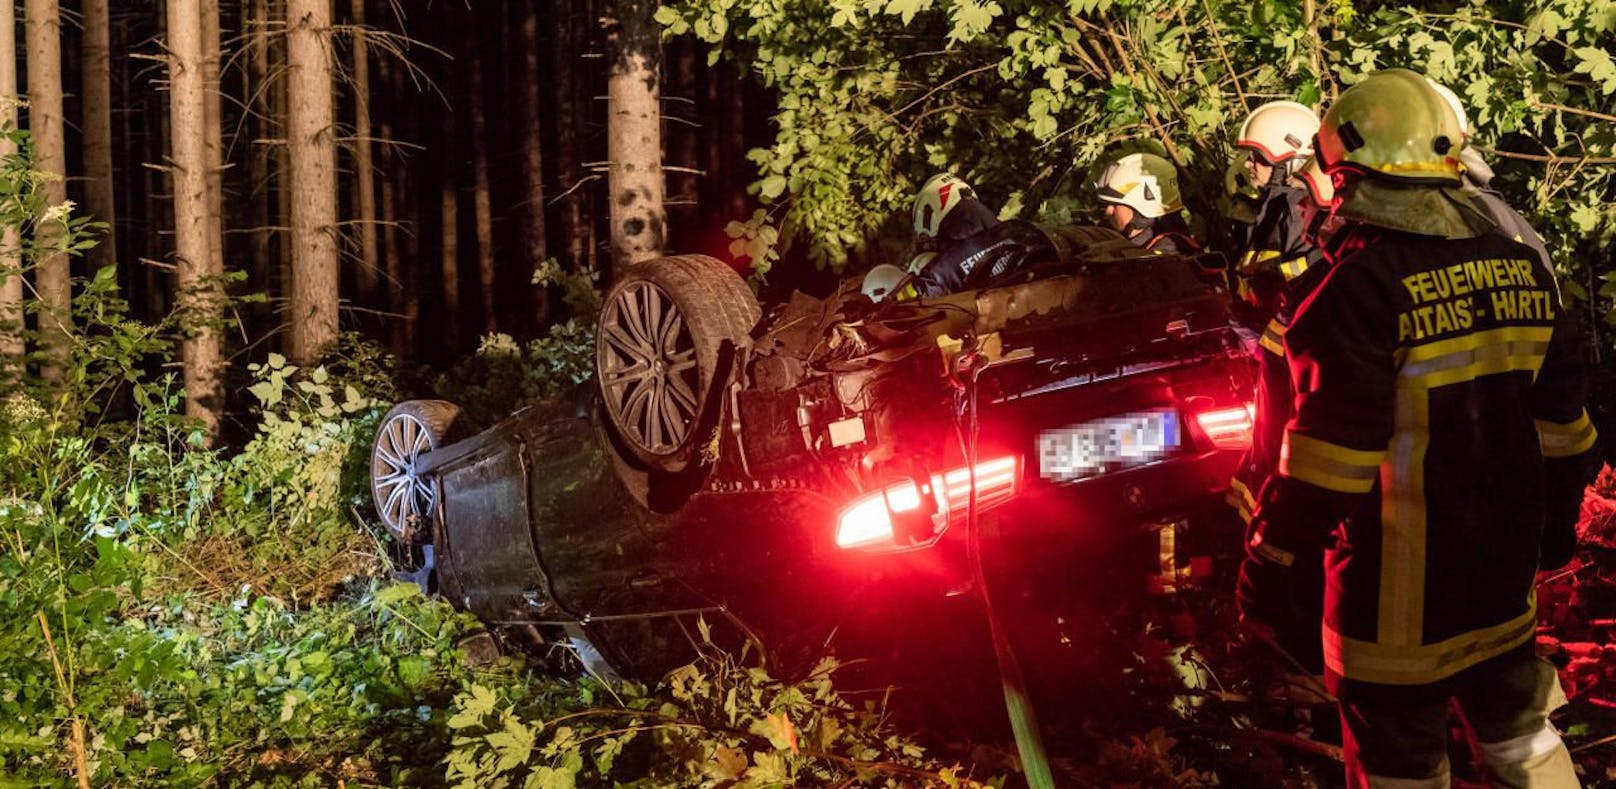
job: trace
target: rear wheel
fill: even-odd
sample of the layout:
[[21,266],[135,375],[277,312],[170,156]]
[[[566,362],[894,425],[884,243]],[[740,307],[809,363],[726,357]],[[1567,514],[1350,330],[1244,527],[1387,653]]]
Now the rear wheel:
[[411,544],[426,541],[430,536],[428,525],[436,503],[436,489],[432,481],[417,473],[417,463],[423,455],[473,433],[457,405],[441,400],[417,400],[398,403],[384,416],[373,444],[371,456],[371,489],[376,510],[389,532],[402,543]]
[[678,472],[697,462],[727,371],[726,356],[739,348],[761,316],[760,306],[742,279],[726,264],[707,256],[687,255],[662,258],[633,266],[605,297],[596,342],[596,372],[610,427],[631,459],[651,471]]

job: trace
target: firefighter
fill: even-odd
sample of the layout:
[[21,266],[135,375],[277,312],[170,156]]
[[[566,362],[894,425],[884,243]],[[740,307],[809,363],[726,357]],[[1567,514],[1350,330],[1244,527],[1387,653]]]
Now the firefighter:
[[1259,630],[1292,617],[1297,568],[1325,553],[1327,581],[1322,632],[1327,684],[1340,702],[1349,786],[1448,786],[1447,717],[1450,699],[1457,699],[1497,787],[1576,787],[1571,757],[1544,712],[1555,670],[1534,654],[1535,574],[1568,563],[1575,548],[1575,524],[1597,437],[1584,408],[1585,380],[1574,319],[1563,309],[1550,271],[1530,248],[1504,236],[1462,190],[1459,119],[1419,74],[1394,68],[1373,74],[1343,93],[1326,114],[1317,137],[1316,153],[1337,187],[1336,213],[1346,221],[1326,245],[1333,269],[1297,313],[1283,340],[1296,393],[1275,473],[1258,497],[1237,595],[1248,628]]
[[1246,162],[1240,157],[1236,157],[1224,171],[1224,189],[1217,202],[1216,209],[1220,222],[1213,223],[1207,247],[1222,254],[1226,259],[1238,260],[1246,249],[1261,206],[1261,192],[1251,181]]
[[974,264],[981,259],[981,252],[993,243],[991,231],[1000,224],[994,212],[979,200],[970,185],[950,173],[938,173],[925,182],[913,201],[913,225],[918,253],[909,265],[910,272],[915,274],[914,286],[920,297],[932,297],[962,290]]
[[[1334,191],[1329,179],[1311,156],[1296,169],[1295,180],[1306,186],[1293,210],[1289,196],[1265,203],[1269,208],[1296,212],[1292,219],[1301,238],[1292,247],[1308,250],[1301,259],[1309,262],[1303,271],[1281,284],[1274,315],[1263,330],[1257,345],[1258,368],[1252,442],[1230,482],[1228,501],[1249,528],[1255,506],[1255,494],[1278,468],[1284,431],[1291,415],[1293,394],[1288,360],[1285,354],[1284,337],[1296,309],[1322,283],[1329,268],[1317,242],[1331,221]],[[1297,597],[1293,600],[1296,615],[1275,628],[1274,641],[1311,675],[1323,674],[1323,657],[1318,628],[1323,606],[1323,564],[1321,559],[1295,567]]]
[[1236,259],[1234,288],[1242,304],[1236,316],[1250,331],[1264,331],[1278,312],[1289,282],[1300,276],[1323,257],[1318,248],[1307,240],[1302,213],[1307,194],[1294,177],[1311,152],[1311,141],[1320,124],[1315,113],[1305,105],[1292,101],[1273,101],[1255,108],[1243,123],[1235,146],[1246,153],[1245,166],[1250,179],[1260,190],[1258,214],[1241,255]]
[[1100,200],[1106,204],[1104,214],[1111,226],[1139,246],[1163,254],[1190,254],[1200,251],[1200,246],[1191,235],[1184,217],[1175,167],[1165,159],[1150,153],[1134,153],[1122,157],[1105,168],[1096,184]]

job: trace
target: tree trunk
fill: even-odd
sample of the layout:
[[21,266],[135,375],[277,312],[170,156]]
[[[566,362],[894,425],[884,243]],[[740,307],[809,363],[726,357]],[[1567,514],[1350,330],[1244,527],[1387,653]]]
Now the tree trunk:
[[[529,270],[536,270],[548,257],[546,230],[546,208],[543,175],[541,114],[540,67],[537,11],[531,0],[517,4],[518,22],[518,48],[522,54],[522,60],[515,82],[522,93],[517,101],[521,140],[522,164],[526,193],[522,202],[525,220],[523,224],[526,258]],[[548,321],[549,303],[549,288],[541,285],[534,288],[534,325],[541,330]]]
[[337,218],[336,151],[334,125],[330,0],[287,0],[288,145],[290,162],[290,184],[297,197],[291,201],[290,220],[293,277],[290,312],[289,354],[295,364],[312,364],[336,342],[338,329],[339,260],[335,232]]
[[171,167],[175,235],[176,301],[181,308],[182,354],[187,416],[202,421],[210,444],[217,434],[223,394],[219,329],[223,318],[220,280],[212,274],[214,218],[209,199],[207,135],[204,3],[208,0],[167,0],[167,19],[170,85]]
[[272,111],[268,118],[276,130],[273,161],[274,229],[269,235],[276,260],[277,293],[289,303],[293,285],[292,238],[289,226],[292,200],[289,130],[289,100],[290,80],[287,74],[287,35],[284,20],[288,19],[286,0],[270,0],[267,20],[275,20],[267,39],[270,46],[270,73],[279,76],[271,80],[270,92]]
[[206,270],[209,277],[222,277],[224,270],[224,230],[222,113],[220,4],[218,0],[201,0],[201,38],[202,54],[204,139],[206,163],[205,182],[209,226],[208,235],[209,250]]
[[734,219],[743,219],[749,216],[746,188],[750,177],[747,169],[737,164],[743,162],[748,151],[747,135],[746,101],[748,84],[744,71],[737,68],[726,69],[728,92],[726,98],[729,106],[724,114],[725,120],[725,143],[727,149],[723,156],[729,166],[726,192],[728,196],[728,212],[724,215]]
[[110,43],[109,0],[83,0],[83,48],[84,67],[83,90],[83,128],[84,164],[86,179],[86,207],[90,216],[106,225],[95,247],[89,251],[89,259],[96,269],[116,263],[115,210],[112,146]]
[[663,246],[665,217],[663,204],[664,182],[661,164],[660,57],[660,27],[652,17],[658,5],[654,0],[615,0],[612,6],[613,21],[608,29],[608,147],[612,258],[615,277],[631,265],[660,256]]
[[[24,336],[22,259],[19,234],[14,224],[6,222],[0,234],[0,374],[9,387],[20,378],[25,350]],[[15,24],[16,20],[16,0],[0,0],[0,126],[15,128],[17,120],[18,93],[17,89]],[[9,157],[17,153],[17,146],[8,137],[0,136],[0,157]]]
[[468,9],[472,17],[464,28],[466,48],[468,109],[470,127],[474,185],[473,200],[474,218],[477,246],[481,309],[483,313],[482,327],[487,334],[497,331],[497,316],[494,296],[495,274],[491,205],[486,147],[487,135],[483,93],[483,64],[480,51],[481,45],[477,37],[478,23],[476,5]]
[[[149,251],[148,257],[156,255],[156,251],[164,248],[164,231],[158,218],[166,215],[168,186],[166,174],[153,167],[143,167],[144,207],[145,249]],[[145,162],[155,164],[165,162],[169,154],[165,146],[168,139],[169,116],[167,104],[160,100],[149,100],[141,103],[149,132],[143,139],[143,158]],[[147,315],[153,323],[163,320],[169,312],[170,283],[166,274],[155,266],[143,265]]]
[[[406,158],[395,147],[392,152],[394,163],[393,175],[401,240],[400,259],[397,281],[389,285],[396,289],[397,304],[401,304],[404,315],[401,327],[395,320],[395,346],[400,357],[417,353],[420,347],[418,335],[420,318],[421,294],[420,284],[425,280],[423,262],[421,258],[422,214],[421,190],[416,188],[415,174]],[[406,108],[398,112],[396,128],[401,139],[411,143],[421,143],[423,136],[418,113],[410,111],[411,105],[405,101]],[[388,74],[389,95],[396,97],[411,96],[405,77],[405,69],[394,63]]]
[[441,237],[440,245],[444,316],[442,327],[444,343],[451,352],[459,353],[460,296],[459,279],[457,166],[455,151],[456,127],[452,113],[445,111],[442,115],[441,190],[440,229]]
[[[48,207],[60,206],[66,202],[65,157],[61,71],[59,10],[56,0],[26,0],[27,74],[29,98],[29,126],[36,152],[36,169],[51,176],[44,189]],[[65,237],[65,226],[60,222],[41,222],[36,230],[35,289],[42,303],[39,318],[40,346],[44,356],[41,367],[41,378],[54,385],[62,382],[68,359],[69,339],[72,330],[70,269],[66,251],[47,251],[61,248]]]
[[561,233],[566,243],[567,264],[575,270],[588,266],[586,256],[588,231],[583,222],[583,194],[579,191],[580,169],[579,164],[577,118],[577,83],[574,78],[579,38],[575,19],[569,4],[552,4],[551,9],[554,41],[549,50],[549,68],[554,87],[552,107],[555,126],[555,155],[558,185],[562,196],[560,208]]
[[686,169],[676,175],[677,188],[667,204],[680,206],[682,217],[700,217],[699,205],[700,175],[701,164],[698,153],[698,138],[706,130],[701,124],[701,117],[697,110],[697,95],[698,87],[696,59],[698,49],[695,39],[684,37],[674,43],[675,56],[671,87],[672,101],[667,102],[666,114],[679,121],[668,126],[671,152],[669,159],[675,164]]
[[[403,303],[402,283],[400,279],[398,213],[395,194],[395,170],[394,131],[390,112],[384,109],[378,120],[380,200],[379,212],[380,255],[382,270],[382,285],[385,297],[383,308],[390,316],[386,322],[389,346],[395,355],[402,357],[404,353],[404,322],[401,318]],[[392,91],[391,64],[384,58],[377,63],[377,81],[384,90]],[[396,98],[400,96],[396,93],[389,93]]]
[[361,303],[368,305],[374,303],[378,286],[377,235],[374,175],[372,163],[370,93],[367,32],[365,25],[365,0],[350,0],[351,18],[350,23],[353,27],[353,84],[355,100],[355,180],[357,185],[356,202],[360,255],[357,272],[358,296]]
[[720,62],[705,69],[702,74],[703,88],[703,101],[697,117],[702,126],[702,137],[705,149],[702,154],[707,174],[701,194],[700,200],[711,209],[728,199],[724,187],[730,163],[723,158],[724,152],[721,118],[722,86],[723,76],[730,66],[726,63]]
[[270,86],[270,48],[272,39],[268,32],[269,16],[266,0],[244,0],[244,40],[248,42],[244,99],[248,106],[253,133],[248,146],[248,194],[251,229],[249,239],[250,291],[272,293],[273,273],[270,251],[273,236],[270,203],[273,191],[273,160],[276,149],[269,139],[276,136],[275,117]]

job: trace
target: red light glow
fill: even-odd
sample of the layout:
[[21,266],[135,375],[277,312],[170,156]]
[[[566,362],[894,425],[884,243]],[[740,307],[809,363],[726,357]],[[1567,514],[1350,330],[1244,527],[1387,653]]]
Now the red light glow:
[[[924,491],[911,480],[906,480],[860,498],[843,510],[839,518],[836,539],[837,546],[846,549],[881,547],[895,547],[892,514],[916,510],[921,507],[923,492],[934,496],[940,516],[945,518],[962,517],[969,504],[971,488],[970,468],[962,467],[940,474],[934,474]],[[1020,459],[1016,456],[1006,456],[977,463],[975,468],[977,505],[984,508],[1002,503],[1015,495],[1020,469]]]
[[1251,446],[1254,419],[1254,405],[1245,405],[1204,411],[1196,414],[1195,418],[1202,430],[1218,449],[1242,449]]

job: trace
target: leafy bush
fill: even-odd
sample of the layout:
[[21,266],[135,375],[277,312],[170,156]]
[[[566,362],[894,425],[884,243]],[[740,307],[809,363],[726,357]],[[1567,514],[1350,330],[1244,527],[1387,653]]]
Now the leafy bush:
[[595,328],[601,305],[597,271],[566,271],[552,258],[535,270],[533,282],[560,288],[570,314],[567,320],[551,325],[546,336],[521,344],[506,333],[483,336],[474,355],[456,362],[448,373],[438,377],[434,389],[439,397],[458,404],[475,423],[488,425],[526,405],[565,393],[594,375]]
[[1616,223],[1616,129],[1608,109],[1616,92],[1616,17],[1608,3],[1577,0],[1543,3],[1472,0],[1435,7],[1335,0],[1319,3],[1146,0],[836,0],[678,0],[659,9],[658,18],[672,35],[690,34],[714,46],[712,59],[730,54],[778,96],[773,142],[748,154],[760,172],[751,189],[766,203],[784,202],[780,226],[807,244],[814,261],[838,269],[904,207],[917,185],[935,169],[954,169],[1009,215],[1037,216],[1046,202],[1094,204],[1086,175],[1103,153],[1127,141],[1153,138],[1180,167],[1188,203],[1208,216],[1222,190],[1233,138],[1247,110],[1265,100],[1289,97],[1315,106],[1378,68],[1406,65],[1455,88],[1467,104],[1479,145],[1496,159],[1500,187],[1529,215],[1554,250],[1569,291],[1578,297],[1616,295],[1616,272],[1609,263]]
[[870,786],[976,787],[990,785],[971,779],[960,766],[941,766],[926,758],[922,749],[886,728],[876,710],[854,708],[838,696],[831,681],[838,664],[828,659],[797,683],[779,683],[761,669],[745,667],[717,654],[671,672],[653,695],[640,686],[551,685],[534,694],[531,685],[493,689],[475,684],[456,698],[448,726],[457,732],[445,764],[456,789],[509,786],[549,789],[576,785],[665,787]]

